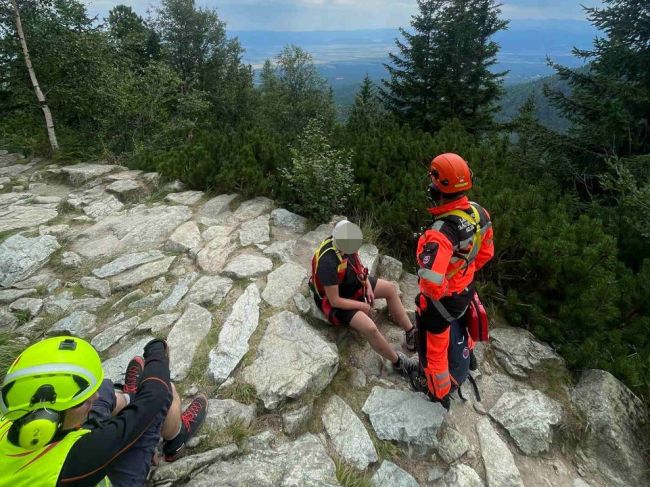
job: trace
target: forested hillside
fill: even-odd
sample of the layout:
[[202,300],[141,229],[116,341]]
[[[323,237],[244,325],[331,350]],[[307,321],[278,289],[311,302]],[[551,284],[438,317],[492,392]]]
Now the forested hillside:
[[[126,6],[115,7],[105,21],[94,23],[79,0],[22,0],[0,3],[0,148],[52,158],[61,163],[97,160],[116,162],[184,181],[190,188],[273,198],[319,222],[341,212],[361,222],[384,251],[412,263],[414,233],[427,223],[427,164],[435,154],[454,150],[469,161],[477,180],[471,196],[490,210],[494,220],[497,256],[481,276],[481,291],[509,323],[529,329],[557,349],[573,369],[596,368],[607,369],[647,398],[650,372],[650,142],[650,26],[648,6],[636,1],[606,1],[604,10],[587,10],[586,16],[609,35],[590,50],[576,53],[593,66],[589,73],[556,66],[559,79],[545,95],[573,127],[563,134],[543,126],[532,103],[526,103],[515,120],[516,144],[496,123],[495,103],[504,103],[501,75],[491,70],[499,47],[490,39],[506,25],[494,1],[419,2],[420,14],[414,18],[411,30],[394,49],[390,81],[378,87],[367,79],[357,96],[347,124],[338,123],[332,92],[306,51],[290,44],[265,64],[259,86],[254,85],[252,68],[243,63],[240,42],[228,37],[217,11],[199,8],[193,0],[165,0],[146,22]],[[27,45],[36,76],[53,117],[59,148],[53,151],[16,30],[16,7],[20,10]],[[512,107],[525,97],[523,92],[506,102]]]

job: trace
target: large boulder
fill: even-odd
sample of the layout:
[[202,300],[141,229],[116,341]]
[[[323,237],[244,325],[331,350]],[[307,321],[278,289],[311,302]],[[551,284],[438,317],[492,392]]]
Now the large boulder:
[[167,338],[167,342],[169,349],[171,379],[179,381],[184,380],[188,373],[191,367],[195,352],[210,330],[212,323],[212,316],[209,311],[195,304],[189,304],[182,316],[174,325]]
[[176,229],[172,234],[166,244],[166,248],[171,251],[180,252],[193,251],[198,251],[198,250],[202,243],[202,239],[200,231],[196,223],[192,221],[188,221]]
[[81,337],[79,338],[87,338],[95,332],[96,328],[96,316],[85,311],[76,311],[68,316],[56,322],[49,331],[48,334],[52,335],[65,334]]
[[162,314],[154,316],[148,320],[142,323],[137,326],[137,330],[157,334],[166,330],[172,326],[181,315],[178,313],[172,313],[168,314]]
[[109,327],[94,337],[91,342],[93,346],[97,351],[102,352],[106,350],[119,341],[125,336],[137,328],[140,319],[136,316]]
[[469,442],[465,436],[453,427],[449,425],[444,427],[436,448],[438,455],[448,464],[452,464],[463,456],[470,448]]
[[439,482],[434,484],[437,487],[484,487],[484,484],[477,472],[467,465],[461,464],[455,464],[446,472],[444,476]]
[[229,261],[223,271],[224,275],[237,279],[252,278],[261,276],[271,271],[273,267],[273,262],[269,258],[257,255],[245,254],[241,254]]
[[283,444],[273,449],[255,449],[246,455],[231,459],[227,461],[218,461],[213,463],[205,470],[191,479],[187,485],[194,487],[214,487],[216,478],[222,487],[242,487],[246,486],[265,487],[338,487],[335,464],[329,457],[325,448],[318,438],[310,434],[306,434],[295,441]]
[[163,205],[150,208],[140,205],[130,209],[124,214],[108,216],[80,233],[78,239],[73,245],[73,250],[87,258],[91,258],[111,256],[127,251],[134,252],[154,249],[166,241],[172,232],[192,217],[192,211],[187,206],[167,206]]
[[284,241],[278,241],[273,243],[263,250],[263,254],[273,257],[279,260],[284,263],[291,261],[293,256],[296,243],[296,240],[288,240]]
[[197,262],[200,268],[207,273],[216,274],[222,271],[228,261],[228,258],[237,247],[237,239],[228,233],[223,235],[218,235],[209,241],[203,249],[197,254]]
[[61,168],[61,172],[65,175],[72,186],[81,186],[91,180],[107,174],[118,169],[118,166],[105,164],[82,163]]
[[109,263],[91,271],[97,278],[104,278],[114,276],[122,273],[128,270],[150,262],[158,261],[166,257],[163,253],[157,250],[151,250],[151,251],[131,253],[126,254],[119,257]]
[[285,411],[282,415],[282,425],[284,433],[288,435],[293,435],[306,428],[310,419],[311,419],[313,412],[313,403],[307,403],[293,410]]
[[327,342],[300,317],[290,312],[284,311],[270,318],[263,337],[259,345],[254,362],[244,370],[242,376],[245,381],[255,386],[259,398],[261,398],[268,409],[275,409],[284,399],[295,399],[307,393],[318,394],[330,383],[338,369],[339,357],[335,346]]
[[303,234],[306,228],[307,219],[301,216],[284,209],[276,209],[271,212],[271,219],[274,229],[274,236],[276,228],[283,234]]
[[544,364],[552,364],[563,365],[563,360],[549,346],[536,340],[532,334],[524,329],[503,327],[491,330],[490,334],[492,347],[498,360],[508,373],[517,377],[526,378],[530,372]]
[[270,240],[269,215],[262,215],[252,220],[248,221],[242,224],[240,232],[240,243],[243,247],[253,244],[264,244]]
[[361,262],[364,266],[368,268],[370,276],[376,276],[379,262],[379,251],[377,247],[371,244],[363,244],[358,252]]
[[83,212],[89,217],[97,220],[112,215],[114,215],[122,211],[124,207],[123,203],[118,200],[115,196],[109,194],[105,194],[83,208]]
[[22,205],[10,205],[6,207],[0,207],[0,233],[38,226],[44,224],[57,217],[58,213],[56,209],[42,206]]
[[476,428],[479,438],[481,453],[486,472],[487,482],[489,487],[524,487],[520,473],[514,461],[513,456],[505,442],[500,437],[490,422],[489,418],[485,417],[478,421]]
[[436,434],[444,419],[446,411],[440,404],[431,402],[425,395],[408,391],[394,390],[375,386],[371,392],[363,407],[363,412],[367,414],[378,437],[383,440],[389,440],[400,441],[428,448],[433,447],[437,444]]
[[579,382],[571,394],[572,401],[589,426],[581,446],[592,467],[600,471],[609,481],[611,486],[649,485],[648,464],[644,454],[646,450],[648,437],[644,437],[648,422],[648,412],[642,401],[637,397],[624,385],[608,372],[600,370],[588,370],[583,373]]
[[176,257],[170,256],[153,262],[147,263],[118,275],[110,278],[111,288],[117,291],[137,286],[146,281],[160,276],[166,274]]
[[415,301],[416,297],[419,293],[418,277],[414,274],[403,272],[401,281],[399,282],[399,286],[402,293],[401,300],[406,310],[410,312],[415,312]]
[[284,264],[269,274],[267,278],[267,284],[262,295],[263,299],[270,305],[277,308],[283,307],[301,288],[309,276],[307,272],[302,266],[289,262]]
[[191,206],[199,202],[204,195],[204,193],[200,191],[187,191],[185,192],[168,194],[165,198],[166,201],[177,204],[182,205]]
[[10,289],[0,290],[0,304],[8,304],[13,302],[19,299],[36,294],[36,289]]
[[370,463],[378,462],[378,456],[372,441],[362,422],[344,400],[334,394],[326,404],[322,414],[323,425],[338,455],[346,462],[361,470],[366,469]]
[[211,199],[202,206],[199,212],[199,217],[204,220],[203,222],[205,223],[218,218],[219,216],[228,211],[233,200],[237,198],[238,194],[223,194]]
[[214,430],[221,430],[229,426],[237,423],[246,428],[251,425],[256,416],[256,405],[246,405],[230,399],[209,399],[206,420],[206,426]]
[[217,346],[209,354],[209,374],[218,385],[224,382],[239,363],[249,349],[248,341],[257,328],[259,321],[259,305],[261,301],[259,290],[255,284],[250,284],[235,303],[230,314],[220,330]]
[[489,415],[503,426],[509,433],[521,450],[527,455],[538,455],[549,450],[553,439],[553,428],[560,424],[563,414],[561,404],[537,390],[506,391],[489,411]]
[[385,460],[377,471],[373,476],[371,480],[372,484],[376,487],[419,487],[418,483],[413,476],[393,463],[387,460]]
[[253,199],[242,202],[238,208],[237,208],[232,217],[235,222],[243,223],[253,220],[261,215],[270,211],[273,207],[273,201],[265,197],[258,197]]
[[171,311],[177,307],[181,300],[189,291],[191,285],[198,277],[197,273],[191,272],[179,280],[168,295],[158,306],[158,311],[167,312]]
[[8,287],[19,281],[21,281],[33,274],[47,263],[51,256],[60,246],[56,238],[50,235],[28,238],[21,235],[13,235],[0,244],[0,287]]
[[392,281],[397,281],[401,278],[403,271],[403,266],[402,262],[392,257],[388,256],[381,256],[378,269],[378,276],[381,278]]
[[201,276],[193,285],[183,302],[194,303],[206,306],[214,305],[216,306],[220,305],[222,301],[231,289],[233,285],[233,281],[231,279],[219,276]]
[[172,463],[164,463],[153,470],[151,478],[152,485],[156,487],[166,487],[190,485],[188,482],[193,474],[202,470],[218,461],[228,460],[240,452],[235,444],[231,444],[226,446],[210,450],[199,454],[186,456],[179,459]]

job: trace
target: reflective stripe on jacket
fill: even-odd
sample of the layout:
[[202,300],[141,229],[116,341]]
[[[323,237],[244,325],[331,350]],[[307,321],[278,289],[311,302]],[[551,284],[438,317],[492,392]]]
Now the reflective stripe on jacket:
[[[7,420],[0,423],[0,487],[56,487],[64,463],[70,451],[77,440],[91,431],[87,429],[80,429],[69,432],[61,440],[51,443],[40,449],[34,450],[26,450],[16,446],[8,440],[8,432],[13,422]],[[99,485],[110,485],[110,483],[103,483]]]
[[[461,291],[472,283],[476,271],[494,256],[493,233],[489,212],[464,197],[441,206],[429,210],[436,218],[433,225],[419,238],[417,252],[418,272],[421,292],[434,301]],[[458,212],[464,212],[467,216],[459,217]],[[451,240],[450,233],[455,237]]]

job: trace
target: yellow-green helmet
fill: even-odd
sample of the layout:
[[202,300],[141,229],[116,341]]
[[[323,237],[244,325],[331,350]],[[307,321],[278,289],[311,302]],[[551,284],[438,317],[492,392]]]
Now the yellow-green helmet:
[[33,411],[44,408],[56,411],[63,411],[78,406],[94,395],[99,388],[104,376],[100,358],[97,352],[87,341],[74,337],[56,337],[41,341],[29,347],[18,356],[10,367],[2,384],[0,398],[0,415],[10,420],[16,420]]

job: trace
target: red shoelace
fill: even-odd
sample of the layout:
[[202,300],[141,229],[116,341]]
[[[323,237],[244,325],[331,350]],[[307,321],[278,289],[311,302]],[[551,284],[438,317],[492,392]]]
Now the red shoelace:
[[141,369],[138,365],[133,365],[127,369],[125,380],[125,383],[123,388],[123,392],[127,393],[131,393],[135,394],[137,391],[137,385]]
[[194,400],[189,406],[186,411],[182,414],[181,419],[186,429],[190,432],[191,424],[195,421],[196,417],[200,414],[203,409],[203,405],[200,401]]

